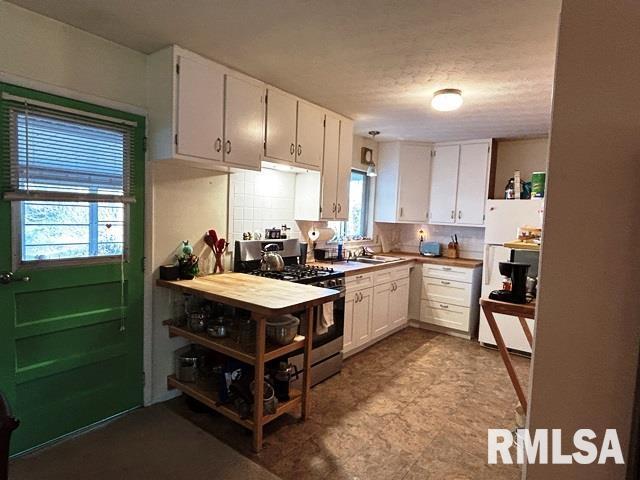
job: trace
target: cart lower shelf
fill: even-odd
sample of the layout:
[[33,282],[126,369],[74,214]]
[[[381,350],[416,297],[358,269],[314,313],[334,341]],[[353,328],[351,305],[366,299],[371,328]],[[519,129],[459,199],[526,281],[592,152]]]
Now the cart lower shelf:
[[[206,405],[216,411],[235,422],[249,429],[254,429],[254,422],[252,418],[242,418],[238,412],[228,405],[221,404],[218,400],[218,395],[216,390],[205,385],[201,384],[181,382],[174,375],[170,375],[167,380],[168,389],[176,389]],[[302,402],[302,392],[292,388],[290,392],[290,400],[279,403],[275,413],[263,416],[261,424],[264,425],[274,420],[284,414],[295,410]]]

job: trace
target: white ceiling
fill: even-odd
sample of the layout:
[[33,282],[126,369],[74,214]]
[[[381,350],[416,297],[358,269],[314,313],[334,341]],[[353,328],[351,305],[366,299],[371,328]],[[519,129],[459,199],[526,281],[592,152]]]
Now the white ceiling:
[[[379,138],[436,141],[490,137],[513,138],[546,134],[550,125],[551,95],[560,0],[358,0],[134,0],[10,0],[14,3],[148,54],[174,43],[249,74],[356,120],[356,132],[362,134],[373,128],[382,132]],[[434,112],[429,104],[432,93],[440,88],[458,88],[463,91],[464,104],[458,112]]]

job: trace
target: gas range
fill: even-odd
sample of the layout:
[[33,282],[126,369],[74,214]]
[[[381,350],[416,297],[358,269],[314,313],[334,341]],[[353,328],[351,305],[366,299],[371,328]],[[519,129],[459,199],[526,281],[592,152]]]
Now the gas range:
[[[305,264],[306,251],[299,243],[297,239],[290,239],[286,240],[252,241],[237,241],[234,250],[234,271],[241,272],[263,277],[327,288],[345,291],[344,272],[335,271],[332,267],[327,267]],[[285,264],[284,271],[261,271],[259,258],[265,245],[274,243],[278,245]]]
[[279,272],[265,271],[258,269],[246,273],[263,277],[306,284],[328,288],[338,288],[344,286],[344,273],[335,271],[333,268],[310,265],[286,265],[284,271]]

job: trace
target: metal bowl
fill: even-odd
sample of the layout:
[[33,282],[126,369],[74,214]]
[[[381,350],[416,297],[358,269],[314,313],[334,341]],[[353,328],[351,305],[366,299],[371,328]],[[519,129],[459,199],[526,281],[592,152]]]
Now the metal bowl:
[[287,345],[292,343],[298,332],[300,321],[298,318],[292,315],[282,315],[284,316],[277,317],[267,320],[266,325],[266,337],[273,343],[280,345]]

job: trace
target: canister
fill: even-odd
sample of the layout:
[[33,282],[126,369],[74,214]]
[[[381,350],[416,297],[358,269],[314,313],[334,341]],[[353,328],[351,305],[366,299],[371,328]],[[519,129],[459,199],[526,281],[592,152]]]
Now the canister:
[[545,188],[546,172],[532,172],[532,197],[537,198],[543,198],[544,196]]

